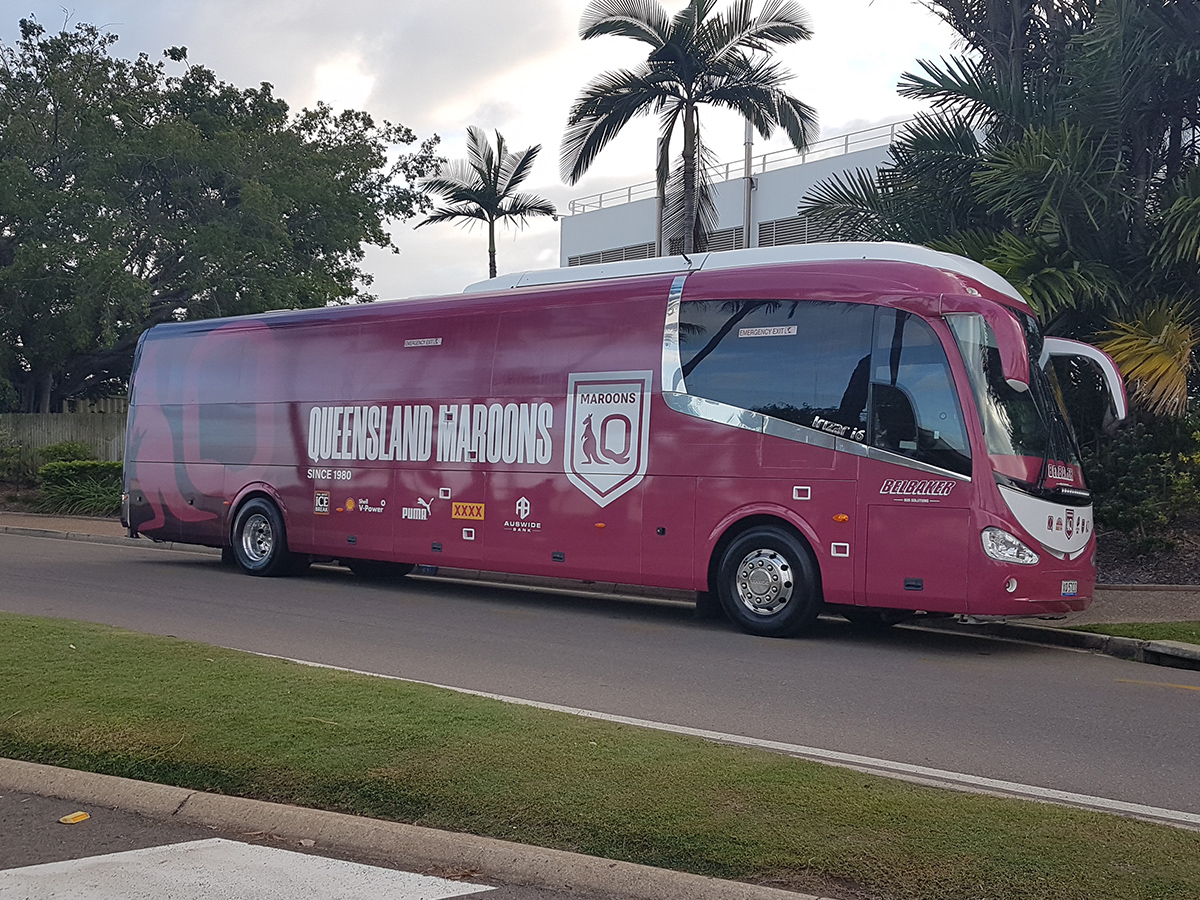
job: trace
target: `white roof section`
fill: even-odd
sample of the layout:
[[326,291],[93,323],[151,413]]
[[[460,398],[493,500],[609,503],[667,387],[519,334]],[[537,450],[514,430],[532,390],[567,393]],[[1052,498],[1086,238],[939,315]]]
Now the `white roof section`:
[[917,245],[887,242],[833,242],[788,245],[647,259],[514,273],[472,284],[464,288],[464,293],[488,292],[532,286],[579,283],[608,279],[663,274],[688,274],[695,272],[800,262],[823,262],[861,259],[913,263],[955,273],[971,278],[1023,305],[1027,302],[1005,279],[984,265],[966,258]]

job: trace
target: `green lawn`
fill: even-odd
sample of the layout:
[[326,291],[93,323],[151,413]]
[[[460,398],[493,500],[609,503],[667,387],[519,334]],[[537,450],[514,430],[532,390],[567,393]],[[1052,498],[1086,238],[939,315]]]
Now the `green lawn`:
[[1200,834],[1097,813],[922,787],[766,753],[477,698],[414,684],[337,672],[81,623],[0,614],[0,755],[213,791],[386,818],[728,878],[763,881],[834,896],[952,900],[995,898],[1194,900],[1200,896]]
[[1074,630],[1147,640],[1168,640],[1200,645],[1200,622],[1168,622],[1166,623],[1147,623],[1105,624],[1074,626]]

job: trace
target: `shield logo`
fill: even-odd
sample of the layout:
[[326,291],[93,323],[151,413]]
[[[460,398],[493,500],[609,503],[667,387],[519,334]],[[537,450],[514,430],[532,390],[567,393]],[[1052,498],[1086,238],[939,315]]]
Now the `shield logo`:
[[1067,509],[1065,515],[1065,536],[1069,539],[1072,537],[1074,529],[1074,510],[1070,509]]
[[565,431],[564,467],[568,480],[600,507],[605,507],[641,482],[647,469],[650,400],[653,372],[646,370],[590,373],[573,373],[569,374]]

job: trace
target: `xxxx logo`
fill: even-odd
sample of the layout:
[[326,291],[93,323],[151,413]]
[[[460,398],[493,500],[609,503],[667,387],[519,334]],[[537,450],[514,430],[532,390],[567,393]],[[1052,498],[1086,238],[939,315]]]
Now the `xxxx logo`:
[[478,503],[453,502],[452,505],[451,515],[453,519],[484,520],[485,503]]
[[569,374],[565,436],[565,470],[569,481],[599,506],[604,507],[640,483],[647,469],[650,403],[652,371],[623,371],[619,372],[577,373]]

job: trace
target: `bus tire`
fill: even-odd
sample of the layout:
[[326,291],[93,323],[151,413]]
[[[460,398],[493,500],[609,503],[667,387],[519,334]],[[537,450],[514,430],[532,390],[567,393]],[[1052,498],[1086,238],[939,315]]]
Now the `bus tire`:
[[798,635],[814,622],[822,605],[817,583],[816,564],[810,552],[801,541],[787,531],[771,526],[761,526],[750,529],[734,538],[723,554],[717,576],[717,592],[727,616],[744,631],[758,636],[785,637]]
[[415,567],[411,564],[382,561],[351,559],[346,564],[354,575],[365,580],[386,581],[406,577]]
[[235,518],[232,533],[232,549],[237,563],[244,572],[251,575],[270,577],[290,574],[296,570],[294,556],[287,550],[286,535],[282,517],[274,503],[258,496],[246,502],[239,510]]

